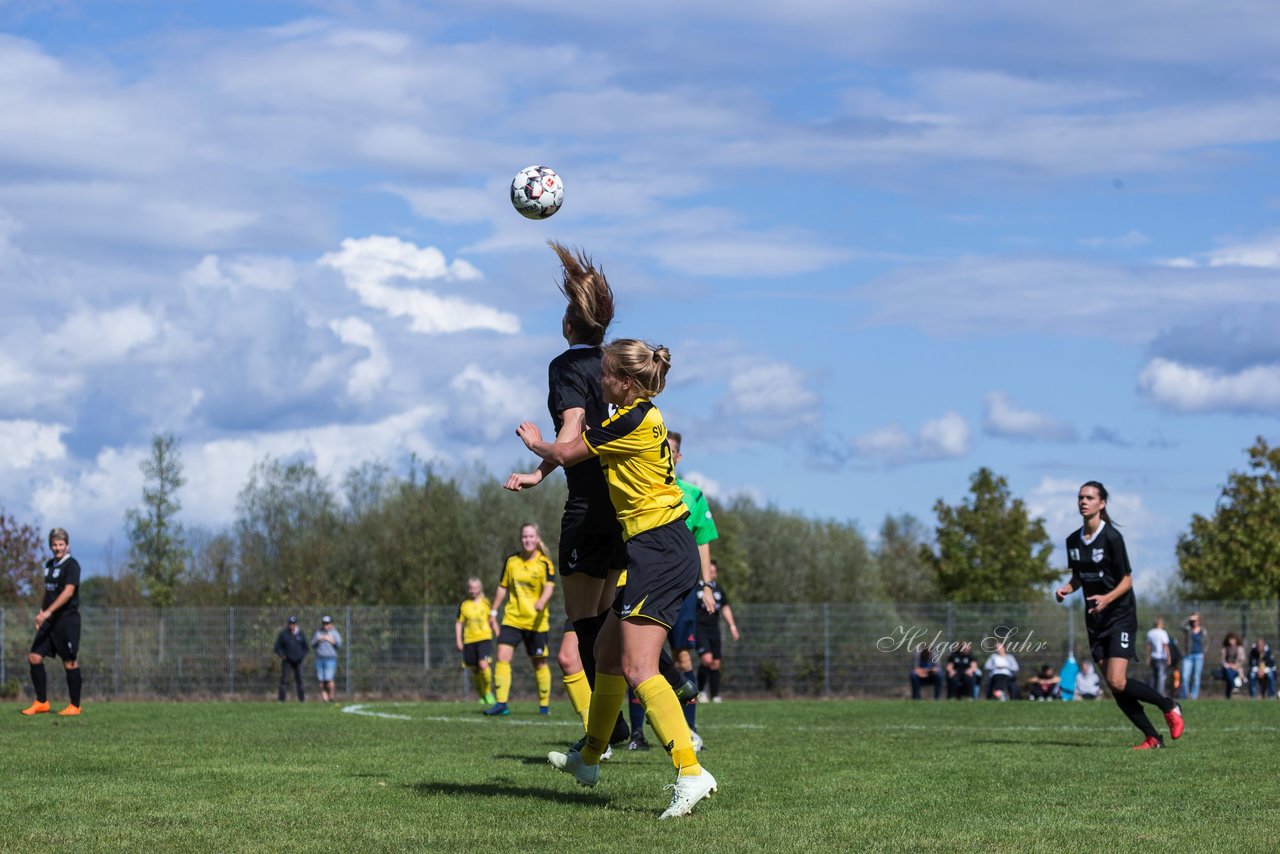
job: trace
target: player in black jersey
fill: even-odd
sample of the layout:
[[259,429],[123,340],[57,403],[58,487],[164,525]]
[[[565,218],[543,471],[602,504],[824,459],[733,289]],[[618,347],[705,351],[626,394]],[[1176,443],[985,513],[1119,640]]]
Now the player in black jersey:
[[78,562],[69,554],[69,536],[65,529],[55,528],[49,533],[49,545],[54,557],[45,563],[45,591],[41,608],[35,618],[36,631],[28,659],[36,701],[21,713],[27,716],[51,712],[47,694],[47,681],[43,658],[56,656],[63,660],[69,695],[69,705],[58,713],[62,716],[80,715],[82,681],[77,656],[80,645],[80,616],[78,610],[78,592],[81,571]]
[[1108,491],[1098,481],[1089,481],[1078,492],[1078,509],[1084,525],[1067,538],[1068,562],[1073,577],[1054,593],[1059,602],[1079,588],[1084,588],[1086,612],[1085,621],[1092,655],[1122,711],[1146,737],[1135,749],[1163,748],[1163,741],[1141,707],[1143,702],[1160,707],[1173,739],[1179,738],[1184,730],[1180,706],[1141,681],[1126,676],[1130,660],[1136,660],[1138,625],[1131,570],[1124,541],[1107,512]]

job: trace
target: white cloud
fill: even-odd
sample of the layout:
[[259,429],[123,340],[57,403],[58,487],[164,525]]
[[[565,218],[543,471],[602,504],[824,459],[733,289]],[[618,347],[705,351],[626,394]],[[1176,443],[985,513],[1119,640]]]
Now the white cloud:
[[368,351],[368,357],[353,365],[347,384],[347,393],[355,400],[366,402],[376,396],[392,372],[392,365],[386,349],[371,325],[359,318],[349,317],[329,322],[329,328],[346,344],[362,347]]
[[1246,267],[1272,269],[1280,269],[1280,232],[1273,232],[1253,240],[1232,244],[1208,253],[1208,265],[1212,267]]
[[1144,368],[1138,378],[1138,390],[1161,406],[1175,411],[1189,413],[1218,411],[1280,413],[1280,365],[1273,364],[1254,366],[1235,373],[1226,373],[1189,366],[1163,358],[1154,358]]
[[350,288],[359,296],[363,304],[383,311],[391,317],[409,317],[411,331],[427,334],[448,333],[479,329],[508,334],[519,333],[520,325],[516,315],[456,297],[440,296],[430,291],[392,286],[390,282],[399,280],[418,281],[424,280],[473,281],[479,278],[479,272],[465,261],[446,262],[443,253],[433,247],[422,248],[394,237],[373,236],[361,239],[343,239],[341,251],[326,253],[318,262],[341,272]]
[[[540,392],[528,381],[486,370],[474,364],[469,364],[449,383],[456,399],[448,429],[462,439],[470,439],[473,444],[478,444],[481,440],[491,442],[508,437],[514,438],[515,427],[525,419],[537,418],[546,410],[540,401]],[[549,425],[544,425],[544,438],[551,440]]]
[[262,256],[241,256],[223,261],[216,255],[209,254],[203,257],[197,266],[182,275],[182,283],[202,287],[219,287],[234,290],[240,289],[287,290],[292,288],[299,276],[295,263],[289,258]]
[[737,424],[742,434],[757,439],[778,439],[795,436],[798,429],[813,426],[820,420],[822,399],[809,386],[809,379],[803,371],[791,364],[778,362],[758,361],[747,359],[730,368],[727,393],[715,404],[719,419],[727,419]]
[[1049,415],[1019,408],[1008,394],[1003,392],[992,392],[983,397],[984,408],[983,429],[986,434],[1007,438],[1068,442],[1076,440],[1076,430],[1070,423],[1056,419]]
[[969,454],[972,431],[966,419],[955,411],[950,411],[923,424],[915,437],[899,424],[893,423],[860,435],[851,440],[852,449],[857,456],[870,459],[885,465],[894,466],[927,461],[958,458]]
[[45,345],[50,352],[60,354],[66,363],[89,365],[119,361],[141,346],[156,340],[160,332],[160,324],[147,312],[136,306],[125,306],[120,308],[96,312],[88,309],[82,309],[74,313],[54,332],[48,336]]
[[37,466],[41,463],[62,460],[67,456],[67,449],[60,438],[69,428],[60,424],[48,424],[30,420],[0,420],[0,469],[24,470]]
[[1122,235],[1111,237],[1094,237],[1081,239],[1079,243],[1084,246],[1094,248],[1104,248],[1108,247],[1131,248],[1151,243],[1151,238],[1137,230],[1131,230]]

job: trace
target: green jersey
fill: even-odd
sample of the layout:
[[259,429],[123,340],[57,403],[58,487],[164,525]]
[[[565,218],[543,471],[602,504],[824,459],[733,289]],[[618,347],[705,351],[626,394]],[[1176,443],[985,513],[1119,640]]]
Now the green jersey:
[[698,545],[707,544],[719,537],[711,510],[703,492],[697,487],[676,477],[676,484],[681,490],[683,494],[683,501],[689,511],[686,521],[689,528],[694,535],[695,541]]

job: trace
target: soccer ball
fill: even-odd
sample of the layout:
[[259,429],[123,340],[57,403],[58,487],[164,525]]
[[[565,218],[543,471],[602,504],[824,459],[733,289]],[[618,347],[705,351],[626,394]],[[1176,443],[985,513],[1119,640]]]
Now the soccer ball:
[[520,214],[529,219],[545,219],[556,213],[562,205],[564,196],[562,181],[556,172],[548,167],[535,165],[521,170],[513,180],[511,188],[511,200],[513,205]]

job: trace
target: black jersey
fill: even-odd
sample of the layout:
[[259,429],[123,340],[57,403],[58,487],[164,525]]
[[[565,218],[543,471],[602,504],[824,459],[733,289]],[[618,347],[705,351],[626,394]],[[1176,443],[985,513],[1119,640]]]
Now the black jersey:
[[953,672],[957,676],[966,674],[973,661],[971,654],[956,651],[951,654],[947,661],[952,666]]
[[[697,626],[706,629],[718,629],[720,612],[725,605],[731,604],[727,595],[717,582],[708,582],[699,581],[697,587],[698,600],[697,609]],[[706,586],[712,590],[715,610],[711,612],[707,611],[703,603],[703,590]]]
[[1080,578],[1085,600],[1086,616],[1086,629],[1092,634],[1102,632],[1122,623],[1136,622],[1136,600],[1132,589],[1097,614],[1088,613],[1088,597],[1110,593],[1132,572],[1123,538],[1113,525],[1104,523],[1091,541],[1086,543],[1081,529],[1069,535],[1066,541],[1069,567],[1075,576]]
[[[576,408],[585,409],[585,426],[599,425],[608,419],[610,413],[600,383],[602,355],[601,347],[573,347],[554,359],[548,367],[549,383],[548,406],[557,436],[565,423],[562,414],[565,410]],[[594,456],[564,470],[570,498],[601,498],[608,501],[608,490],[600,458]]]
[[48,560],[45,565],[45,592],[42,602],[42,609],[47,609],[63,591],[67,585],[72,585],[76,588],[71,597],[54,615],[55,617],[62,614],[78,611],[78,601],[81,571],[78,563],[74,557],[67,555],[60,562],[53,559]]

